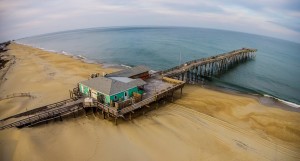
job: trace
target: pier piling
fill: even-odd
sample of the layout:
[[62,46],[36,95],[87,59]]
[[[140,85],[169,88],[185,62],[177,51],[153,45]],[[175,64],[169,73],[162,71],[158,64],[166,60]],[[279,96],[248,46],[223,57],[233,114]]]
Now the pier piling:
[[[204,79],[202,78],[209,77],[218,76],[224,73],[236,65],[240,63],[242,63],[255,58],[255,52],[257,51],[256,49],[242,48],[243,49],[236,50],[226,53],[215,56],[210,56],[212,57],[197,59],[199,60],[194,60],[190,61],[178,66],[161,72],[163,76],[168,77],[175,79],[184,81],[188,83],[196,83]],[[182,92],[181,90],[181,94],[182,96]]]

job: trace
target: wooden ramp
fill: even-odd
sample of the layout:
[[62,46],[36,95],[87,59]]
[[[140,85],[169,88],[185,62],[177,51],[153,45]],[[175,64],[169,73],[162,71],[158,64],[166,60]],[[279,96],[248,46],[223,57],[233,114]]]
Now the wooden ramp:
[[[82,104],[83,100],[84,99],[80,99],[70,102],[66,102],[65,104],[61,105],[61,102],[58,102],[59,106],[56,105],[55,107],[43,110],[30,115],[18,117],[19,118],[14,119],[11,121],[8,120],[2,121],[2,126],[1,124],[0,130],[1,130],[14,127],[19,127],[30,126],[43,122],[57,118],[61,118],[63,116],[77,111],[83,109],[83,107],[79,105]],[[54,106],[54,104],[51,104],[51,106]]]
[[141,101],[130,106],[124,108],[120,110],[119,115],[122,116],[127,113],[132,112],[137,109],[147,105],[160,99],[168,96],[172,95],[174,91],[180,88],[184,88],[183,87],[185,83],[186,82],[180,82],[176,84],[173,87],[160,91],[157,93]]
[[26,116],[31,115],[35,113],[40,112],[54,108],[60,107],[70,102],[72,102],[75,100],[73,99],[68,99],[64,100],[54,103],[43,106],[29,110],[25,112],[20,113],[15,115],[10,116],[1,120],[0,121],[2,121],[2,122],[9,119],[23,117],[21,116]]

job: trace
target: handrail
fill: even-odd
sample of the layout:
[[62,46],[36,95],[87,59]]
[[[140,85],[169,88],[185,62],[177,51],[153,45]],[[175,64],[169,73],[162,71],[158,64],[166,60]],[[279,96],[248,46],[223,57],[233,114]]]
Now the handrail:
[[248,52],[256,52],[257,50],[258,49],[242,48],[242,49],[234,50],[230,52],[225,53],[215,56],[211,56],[206,58],[202,58],[194,60],[189,61],[182,64],[166,70],[158,71],[158,73],[166,75],[165,73],[167,73],[175,70],[180,69],[185,66],[188,66],[195,63],[204,63],[204,64],[210,61],[215,60],[213,61],[220,60],[228,58],[225,56],[232,56],[237,55],[241,53]]

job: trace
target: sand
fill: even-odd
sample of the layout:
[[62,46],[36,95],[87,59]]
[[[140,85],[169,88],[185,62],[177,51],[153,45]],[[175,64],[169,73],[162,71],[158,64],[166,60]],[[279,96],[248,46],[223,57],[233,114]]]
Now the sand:
[[[131,121],[121,121],[119,125],[115,126],[112,121],[103,120],[101,116],[91,114],[87,116],[83,115],[79,117],[51,123],[31,128],[0,130],[0,160],[23,160],[27,161],[54,160],[113,160],[163,160],[213,160],[300,160],[300,113],[288,111],[273,107],[262,105],[254,98],[224,93],[206,89],[198,86],[187,85],[184,89],[183,97],[172,103],[161,104],[157,110],[150,111],[144,116],[137,117]],[[1,118],[43,105],[68,98],[68,90],[74,87],[78,81],[85,80],[92,73],[112,72],[118,69],[108,69],[96,64],[88,64],[64,55],[55,54],[19,44],[11,44],[9,53],[16,56],[17,60],[6,75],[7,80],[0,85],[0,97],[9,94],[19,92],[30,92],[35,98],[17,98],[0,101],[0,118]]]
[[56,54],[45,51],[39,49],[13,43],[9,46],[10,50],[9,53],[16,56],[16,62],[6,75],[7,80],[2,83],[0,89],[0,97],[15,93],[28,92],[34,97],[32,98],[17,98],[0,102],[0,119],[16,113],[23,112],[27,110],[69,98],[69,90],[74,88],[79,81],[86,80],[93,73],[109,73],[118,69],[101,68],[101,65],[91,64],[85,63],[81,60],[76,60],[72,57],[60,54]]

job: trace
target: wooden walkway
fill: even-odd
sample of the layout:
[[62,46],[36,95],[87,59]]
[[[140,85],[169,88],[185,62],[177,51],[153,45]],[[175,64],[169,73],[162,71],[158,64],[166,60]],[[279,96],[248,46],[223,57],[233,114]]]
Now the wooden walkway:
[[172,96],[174,91],[178,89],[183,88],[183,87],[185,83],[186,82],[182,82],[182,83],[177,84],[170,88],[165,90],[160,91],[156,94],[137,103],[130,106],[124,108],[120,111],[119,115],[125,115],[127,113],[132,112],[137,109],[150,104],[151,103],[156,101],[160,99],[168,96]]
[[79,105],[82,104],[83,100],[84,99],[78,99],[78,100],[70,102],[65,103],[62,106],[60,101],[57,105],[53,104],[49,105],[55,107],[47,109],[37,112],[31,115],[27,115],[27,117],[24,113],[24,116],[18,118],[13,120],[14,121],[9,122],[9,120],[5,121],[2,120],[3,125],[1,125],[0,130],[7,129],[5,128],[19,127],[30,126],[43,122],[57,118],[61,118],[62,120],[62,116],[72,113],[84,108],[83,107]]
[[9,119],[16,118],[24,116],[26,116],[34,114],[38,112],[45,111],[53,108],[57,108],[62,106],[70,102],[72,102],[75,100],[71,99],[68,99],[54,103],[46,105],[41,107],[35,108],[31,110],[14,115],[8,117],[1,120],[0,121],[2,121],[2,122]]

